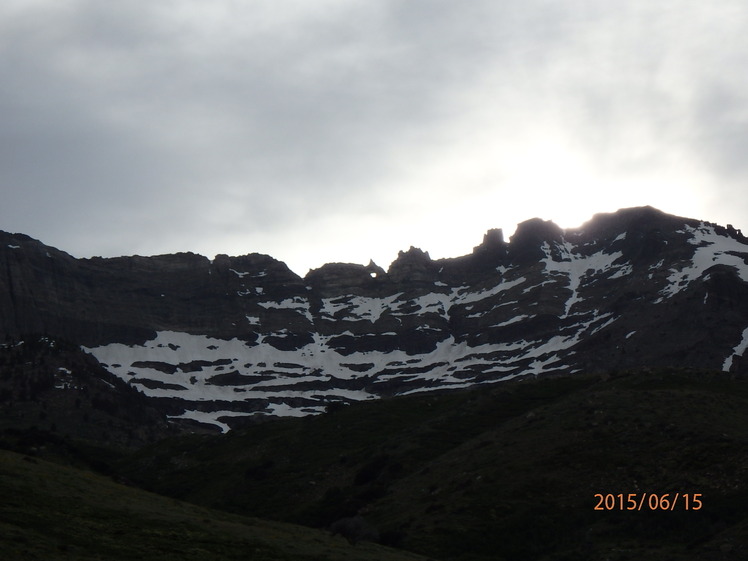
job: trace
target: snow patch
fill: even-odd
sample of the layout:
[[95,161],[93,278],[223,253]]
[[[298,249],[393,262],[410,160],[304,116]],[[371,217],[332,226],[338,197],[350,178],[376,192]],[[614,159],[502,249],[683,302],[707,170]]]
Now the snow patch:
[[726,358],[721,369],[726,372],[729,372],[732,366],[735,357],[742,357],[744,353],[748,347],[748,327],[743,332],[741,341],[733,350],[732,354]]
[[502,327],[523,321],[523,320],[528,319],[533,316],[524,315],[520,315],[522,316],[517,316],[503,322],[490,326],[491,327]]
[[204,424],[214,425],[218,427],[223,434],[230,430],[230,426],[218,420],[219,418],[226,417],[244,417],[248,414],[234,411],[217,411],[207,412],[196,410],[187,410],[183,414],[175,416],[167,416],[171,419],[181,419],[192,420]]
[[391,311],[396,308],[395,304],[403,294],[398,292],[397,294],[383,298],[374,298],[350,295],[339,297],[323,299],[320,314],[331,318],[361,320],[366,320],[374,323],[387,311]]
[[313,319],[310,310],[310,303],[307,299],[299,297],[295,297],[286,299],[279,302],[273,301],[259,302],[258,305],[267,309],[285,309],[298,312],[307,317],[311,322]]
[[[697,247],[690,264],[679,270],[672,270],[668,278],[668,285],[659,293],[665,298],[673,296],[686,288],[690,282],[703,276],[707,269],[717,264],[733,267],[744,282],[748,282],[748,265],[745,260],[748,256],[748,246],[735,239],[717,234],[713,226],[702,224],[698,227],[685,226],[681,233],[689,233],[692,237],[687,241]],[[741,256],[734,253],[743,254]]]
[[55,375],[55,389],[61,389],[65,390],[70,389],[77,389],[74,383],[71,370],[67,368],[63,367],[59,367]]
[[[555,244],[556,249],[562,254],[562,260],[556,261],[553,256],[552,248],[548,242],[543,242],[542,249],[546,256],[543,260],[546,270],[552,275],[568,277],[568,288],[571,292],[571,296],[567,299],[564,313],[562,317],[569,317],[573,306],[581,300],[578,291],[583,278],[588,275],[601,273],[609,270],[613,265],[615,261],[623,256],[621,251],[610,254],[600,251],[588,256],[580,255],[574,252],[574,246],[568,241],[561,244]],[[631,272],[630,267],[628,271],[623,267],[614,273],[616,279]]]
[[279,416],[283,416],[300,417],[323,413],[325,410],[325,406],[297,408],[285,403],[270,403],[268,407],[270,415]]
[[481,301],[517,286],[523,284],[527,279],[523,277],[518,278],[510,281],[502,281],[493,288],[484,290],[474,293],[468,292],[468,288],[464,287],[455,290],[459,297],[455,300],[459,303],[464,305]]

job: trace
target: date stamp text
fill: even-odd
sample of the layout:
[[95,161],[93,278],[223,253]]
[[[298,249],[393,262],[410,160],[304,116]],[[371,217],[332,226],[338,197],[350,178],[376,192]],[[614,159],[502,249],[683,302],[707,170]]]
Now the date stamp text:
[[702,493],[666,493],[662,494],[643,492],[639,493],[617,494],[610,493],[604,494],[598,493],[594,494],[595,502],[594,510],[601,511],[611,511],[615,510],[624,511],[635,511],[650,510],[673,511],[677,510],[697,511],[703,508]]

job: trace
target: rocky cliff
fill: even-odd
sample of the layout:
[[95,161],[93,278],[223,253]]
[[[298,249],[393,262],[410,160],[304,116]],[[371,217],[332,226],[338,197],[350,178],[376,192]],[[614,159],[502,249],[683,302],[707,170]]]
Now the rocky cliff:
[[167,403],[175,418],[187,418],[227,429],[251,414],[300,415],[322,411],[330,403],[494,382],[520,376],[667,365],[744,372],[748,366],[742,355],[748,345],[748,240],[734,228],[668,215],[648,206],[598,215],[578,229],[565,230],[536,218],[522,223],[508,243],[500,230],[491,230],[471,254],[459,258],[434,260],[417,247],[400,253],[387,271],[376,265],[327,264],[301,278],[270,256],[253,254],[237,257],[221,255],[212,260],[190,253],[163,256],[78,259],[21,234],[0,233],[0,334],[12,340],[38,333],[72,342],[90,353],[111,372],[159,403]]

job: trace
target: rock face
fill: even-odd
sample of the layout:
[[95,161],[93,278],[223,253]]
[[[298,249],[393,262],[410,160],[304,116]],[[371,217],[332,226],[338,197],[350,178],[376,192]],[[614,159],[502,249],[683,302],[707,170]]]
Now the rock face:
[[254,413],[297,416],[322,411],[330,403],[496,382],[518,376],[669,365],[745,373],[748,361],[742,357],[748,345],[748,240],[732,228],[669,215],[647,206],[598,215],[579,229],[565,230],[537,218],[521,223],[508,244],[500,230],[491,230],[469,256],[435,261],[417,247],[401,253],[386,272],[376,265],[328,264],[301,278],[270,256],[254,254],[238,257],[219,255],[213,260],[189,253],[163,256],[77,259],[23,235],[0,233],[0,334],[12,338],[42,333],[76,343],[97,358],[112,373],[178,413],[174,415],[228,429]]
[[93,356],[82,351],[80,346],[42,336],[28,336],[22,339],[0,343],[0,438],[4,447],[27,453],[33,448],[50,444],[53,448],[61,442],[49,435],[73,435],[77,438],[125,447],[138,447],[177,433],[179,429],[166,421],[164,409],[101,366]]

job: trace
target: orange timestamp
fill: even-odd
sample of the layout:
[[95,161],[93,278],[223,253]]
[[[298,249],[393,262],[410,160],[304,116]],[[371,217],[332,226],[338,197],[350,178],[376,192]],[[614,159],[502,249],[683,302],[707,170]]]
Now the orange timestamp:
[[629,511],[654,510],[671,511],[678,509],[689,511],[697,511],[703,508],[702,493],[668,493],[662,494],[643,492],[641,493],[623,493],[615,494],[611,493],[605,494],[597,493],[593,495],[597,502],[593,510],[601,511],[624,510]]

